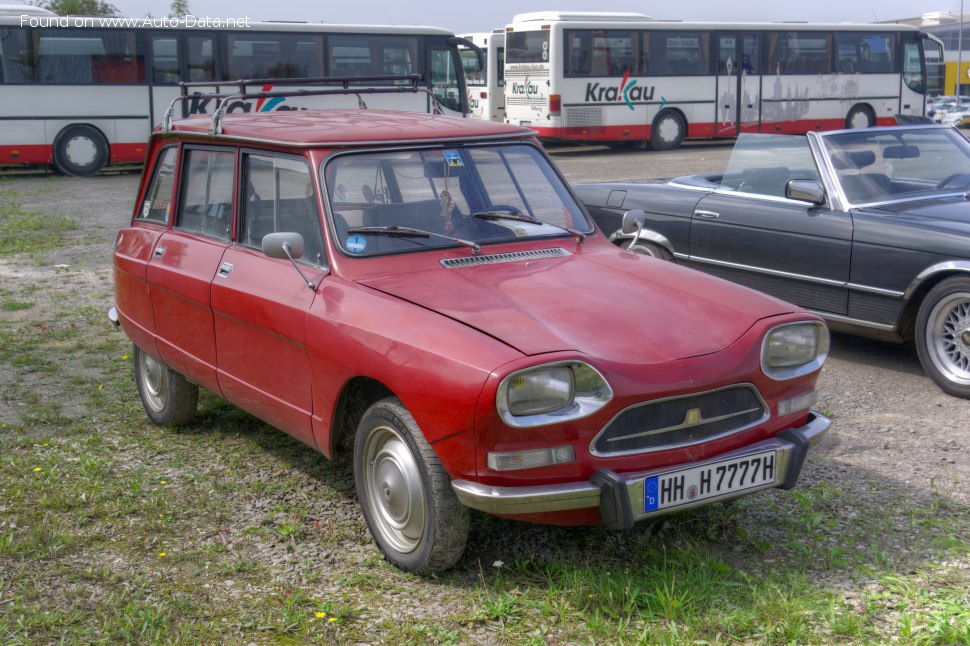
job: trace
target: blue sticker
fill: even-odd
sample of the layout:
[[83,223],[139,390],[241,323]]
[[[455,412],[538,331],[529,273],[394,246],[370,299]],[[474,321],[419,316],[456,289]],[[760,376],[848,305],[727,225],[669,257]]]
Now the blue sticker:
[[366,238],[361,235],[352,235],[347,240],[345,245],[348,251],[352,253],[361,253],[366,250],[367,245]]
[[658,485],[658,476],[652,476],[654,477],[647,478],[644,483],[644,511],[652,511],[657,510],[659,506]]
[[463,166],[463,162],[460,155],[457,151],[444,151],[443,154],[446,162],[448,166],[453,167],[459,167]]

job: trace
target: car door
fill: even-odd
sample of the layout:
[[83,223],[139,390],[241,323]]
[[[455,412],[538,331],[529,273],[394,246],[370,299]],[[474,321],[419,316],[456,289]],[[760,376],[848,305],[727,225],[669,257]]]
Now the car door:
[[816,311],[843,315],[847,313],[847,285],[849,278],[852,238],[852,221],[849,214],[774,195],[717,191],[707,195],[696,205],[691,222],[690,264],[698,268]]
[[238,223],[235,242],[224,254],[211,288],[218,364],[218,380],[224,396],[246,410],[311,446],[315,446],[311,428],[312,403],[310,366],[305,337],[308,311],[316,295],[289,261],[267,257],[261,250],[262,236],[276,232],[298,232],[304,237],[305,252],[298,261],[307,276],[316,286],[325,275],[326,258],[316,197],[309,166],[303,157],[243,151],[241,160]]
[[157,345],[162,360],[176,371],[210,390],[220,392],[216,375],[216,351],[210,286],[229,243],[232,219],[236,155],[235,148],[203,146],[183,148],[179,202],[173,229],[162,234],[154,247],[147,271],[155,319]]

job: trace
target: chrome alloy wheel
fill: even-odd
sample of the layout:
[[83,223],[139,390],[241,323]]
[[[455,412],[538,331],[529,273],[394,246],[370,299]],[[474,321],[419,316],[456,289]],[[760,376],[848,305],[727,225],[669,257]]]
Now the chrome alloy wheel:
[[367,503],[375,520],[373,529],[398,552],[409,553],[416,549],[422,541],[425,529],[425,500],[424,489],[418,465],[402,436],[390,426],[382,425],[373,429],[366,439],[364,471],[363,477]]
[[138,378],[141,383],[145,404],[159,414],[164,411],[169,398],[170,379],[168,369],[165,365],[157,361],[145,352],[139,352]]
[[970,385],[970,292],[954,292],[937,302],[930,313],[924,333],[926,346],[934,366],[951,382],[962,385]]

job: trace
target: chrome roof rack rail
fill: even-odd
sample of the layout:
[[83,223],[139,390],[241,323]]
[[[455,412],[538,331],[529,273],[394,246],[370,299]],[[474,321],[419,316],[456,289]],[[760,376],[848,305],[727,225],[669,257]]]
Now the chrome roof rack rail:
[[[162,126],[164,131],[171,131],[176,105],[191,100],[204,100],[209,99],[218,101],[218,106],[211,116],[209,134],[222,134],[222,120],[231,101],[240,101],[254,99],[338,95],[353,95],[357,97],[359,109],[368,109],[362,95],[372,94],[422,93],[429,96],[433,114],[442,114],[440,103],[430,88],[418,86],[424,78],[418,74],[407,75],[390,75],[355,77],[330,77],[267,79],[242,79],[234,81],[203,81],[178,83],[182,94],[172,101],[164,116]],[[275,86],[290,86],[295,85],[313,85],[336,86],[319,89],[307,89],[277,90],[268,88]],[[357,87],[358,84],[371,82],[406,82],[406,85],[367,87]],[[196,88],[215,88],[217,92],[188,92]],[[218,90],[227,87],[239,88],[237,92],[226,93]],[[262,90],[254,92],[247,91],[248,86],[260,86]]]

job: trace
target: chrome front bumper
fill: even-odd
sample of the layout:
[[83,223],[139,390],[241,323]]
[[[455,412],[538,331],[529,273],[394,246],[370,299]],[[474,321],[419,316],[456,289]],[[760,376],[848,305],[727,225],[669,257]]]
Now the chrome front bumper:
[[[702,462],[683,464],[646,471],[619,475],[608,469],[598,470],[589,481],[530,487],[501,487],[484,485],[464,480],[453,480],[452,486],[460,502],[467,507],[498,515],[514,515],[563,511],[599,507],[605,523],[613,528],[628,528],[639,520],[746,495],[769,488],[790,489],[795,485],[809,449],[817,444],[828,431],[831,420],[812,410],[805,426],[785,430],[775,437]],[[681,505],[672,510],[643,511],[644,479],[692,467],[697,467],[731,458],[739,458],[769,450],[775,450],[777,461],[775,481],[757,487]]]

